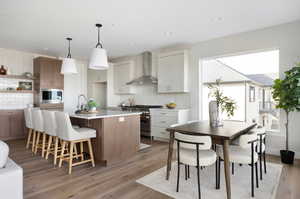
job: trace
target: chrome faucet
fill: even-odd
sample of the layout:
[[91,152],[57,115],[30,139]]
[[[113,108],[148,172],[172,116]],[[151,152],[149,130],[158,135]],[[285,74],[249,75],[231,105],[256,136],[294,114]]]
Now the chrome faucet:
[[[80,94],[78,97],[78,102],[77,107],[80,111],[84,110],[85,106],[87,105],[88,101],[87,97],[83,94]],[[81,101],[81,97],[82,98],[85,100],[85,104],[84,105]]]

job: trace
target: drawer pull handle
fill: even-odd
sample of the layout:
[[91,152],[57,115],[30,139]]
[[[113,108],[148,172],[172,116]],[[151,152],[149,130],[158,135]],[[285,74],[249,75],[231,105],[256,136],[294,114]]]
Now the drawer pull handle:
[[166,115],[168,113],[161,113],[162,115]]
[[161,123],[166,123],[166,121],[161,121]]

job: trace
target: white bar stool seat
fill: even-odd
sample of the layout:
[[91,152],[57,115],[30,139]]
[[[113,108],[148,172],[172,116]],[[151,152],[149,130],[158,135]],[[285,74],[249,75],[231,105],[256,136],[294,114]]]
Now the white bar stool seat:
[[[46,140],[46,136],[44,128],[44,122],[42,112],[40,109],[33,109],[32,112],[33,123],[34,129],[36,133],[36,136],[34,153],[37,154],[38,149],[41,149],[42,155],[43,158],[46,150],[45,145]],[[40,144],[40,138],[42,134],[42,141]]]

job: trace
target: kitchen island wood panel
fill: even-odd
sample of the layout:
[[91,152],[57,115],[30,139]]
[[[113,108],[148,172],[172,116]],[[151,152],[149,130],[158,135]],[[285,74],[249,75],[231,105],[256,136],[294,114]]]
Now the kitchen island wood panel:
[[103,118],[89,119],[85,119],[81,118],[71,117],[72,124],[95,129],[96,131],[96,138],[92,140],[93,149],[94,153],[95,161],[102,164],[106,165],[112,165],[123,161],[135,155],[139,149],[140,139],[140,115],[125,115],[123,116],[107,117]]

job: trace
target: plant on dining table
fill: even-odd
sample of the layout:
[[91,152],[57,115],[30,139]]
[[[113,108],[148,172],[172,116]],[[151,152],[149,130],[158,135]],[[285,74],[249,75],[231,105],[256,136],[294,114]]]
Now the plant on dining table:
[[230,118],[231,117],[234,115],[234,112],[237,108],[236,102],[231,98],[227,96],[226,97],[220,87],[221,79],[217,79],[216,82],[217,83],[209,84],[208,85],[209,90],[210,88],[209,96],[214,98],[216,102],[218,111],[220,108],[221,112],[226,112],[228,117]]

